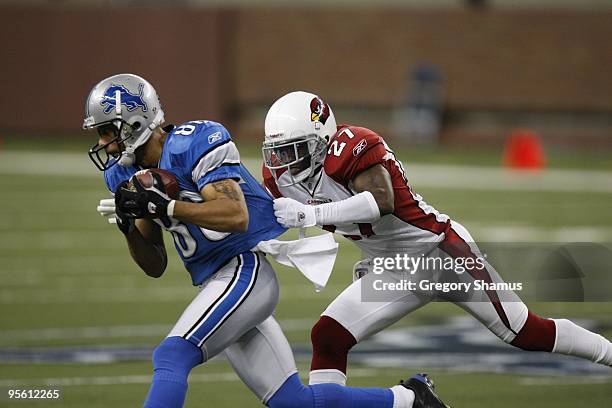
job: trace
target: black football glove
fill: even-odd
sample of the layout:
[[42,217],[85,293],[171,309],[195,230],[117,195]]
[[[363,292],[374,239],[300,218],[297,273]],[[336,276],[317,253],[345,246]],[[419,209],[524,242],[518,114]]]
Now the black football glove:
[[[133,176],[131,179],[132,185],[136,188],[137,196],[135,203],[136,207],[131,212],[138,216],[135,218],[161,219],[166,224],[170,222],[167,213],[168,205],[172,200],[168,195],[160,175],[152,172],[153,181],[153,185],[147,188],[143,186],[138,178]],[[127,200],[128,207],[132,206],[131,200]]]
[[125,181],[119,184],[115,192],[115,210],[117,225],[120,230],[123,234],[127,235],[132,232],[135,227],[135,217],[131,217],[124,209],[129,195],[125,193],[132,193],[128,188],[128,183],[129,182]]

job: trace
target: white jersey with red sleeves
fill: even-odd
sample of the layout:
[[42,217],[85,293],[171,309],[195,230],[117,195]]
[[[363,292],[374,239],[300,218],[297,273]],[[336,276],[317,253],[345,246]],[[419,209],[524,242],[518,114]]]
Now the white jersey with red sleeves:
[[[411,190],[402,165],[380,135],[366,128],[347,125],[340,125],[337,132],[331,139],[321,173],[309,180],[287,187],[279,187],[268,169],[263,165],[264,185],[275,198],[288,197],[303,203],[314,205],[343,200],[357,194],[352,188],[352,180],[361,172],[377,164],[384,166],[390,174],[395,196],[395,211],[391,214],[385,215],[373,223],[330,225],[322,226],[326,230],[341,234],[353,240],[368,257],[379,256],[386,253],[406,252],[406,244],[425,243],[431,244],[442,241],[451,224],[449,217],[440,213],[423,201],[422,197]],[[287,175],[283,170],[276,175],[282,181]]]

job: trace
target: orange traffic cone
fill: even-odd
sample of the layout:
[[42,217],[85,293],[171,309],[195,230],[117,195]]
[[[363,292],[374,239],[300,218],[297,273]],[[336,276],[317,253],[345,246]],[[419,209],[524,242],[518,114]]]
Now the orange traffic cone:
[[529,129],[522,128],[512,131],[506,143],[503,154],[503,163],[505,167],[516,169],[522,169],[537,170],[542,169],[545,165],[546,160],[541,141],[537,133]]

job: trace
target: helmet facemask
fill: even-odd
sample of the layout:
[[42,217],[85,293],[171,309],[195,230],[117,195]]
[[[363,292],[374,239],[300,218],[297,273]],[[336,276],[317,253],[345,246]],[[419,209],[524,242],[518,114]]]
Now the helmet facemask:
[[[115,134],[114,138],[102,145],[100,145],[96,142],[89,150],[88,155],[96,167],[102,171],[106,170],[119,163],[120,158],[126,149],[126,144],[125,142],[131,138],[133,134],[132,126],[121,120],[117,119],[91,126],[97,128],[100,137],[106,130],[110,129]],[[106,148],[113,143],[117,143],[120,151],[110,154],[107,152]],[[111,161],[111,158],[115,158],[116,160]]]
[[[269,169],[276,182],[279,187],[286,187],[296,184],[314,176],[318,169],[325,155],[326,145],[326,141],[322,140],[317,134],[312,134],[301,138],[288,141],[265,141],[262,150],[265,166]],[[279,182],[279,174],[287,174],[286,179],[283,183]]]

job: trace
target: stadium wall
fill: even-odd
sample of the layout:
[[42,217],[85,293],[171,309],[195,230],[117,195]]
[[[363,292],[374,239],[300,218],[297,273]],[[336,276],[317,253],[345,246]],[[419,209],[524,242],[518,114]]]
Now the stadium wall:
[[391,109],[402,95],[409,71],[422,61],[440,65],[446,81],[446,104],[449,111],[467,110],[601,112],[612,111],[612,55],[609,51],[609,40],[612,36],[612,12],[513,10],[493,10],[337,9],[247,8],[243,9],[177,8],[129,9],[0,8],[0,36],[11,41],[3,41],[5,84],[0,106],[6,114],[0,116],[0,129],[16,131],[70,131],[81,126],[84,97],[97,79],[126,70],[140,73],[154,83],[162,97],[168,117],[177,121],[204,116],[229,121],[249,134],[262,126],[261,110],[285,91],[302,88],[322,93],[336,108],[358,107],[360,112]]
[[511,11],[427,10],[365,10],[326,12],[311,9],[302,11],[277,9],[272,11],[258,10],[238,13],[236,24],[236,88],[239,104],[268,101],[278,95],[278,90],[299,87],[318,88],[339,103],[365,103],[388,106],[398,99],[408,72],[420,62],[430,62],[440,66],[447,80],[449,109],[493,108],[497,109],[594,110],[612,110],[612,74],[612,56],[608,42],[612,35],[612,13]]
[[177,9],[113,9],[107,10],[2,8],[0,12],[0,36],[3,40],[3,96],[0,100],[0,109],[6,114],[0,115],[0,128],[13,131],[73,131],[80,129],[84,114],[84,99],[95,83],[106,76],[123,72],[139,73],[153,83],[162,97],[166,117],[179,121],[201,117],[204,112],[211,117],[223,118],[223,101],[221,93],[223,64],[217,62],[224,58],[220,50],[224,44],[218,11],[193,12]]

